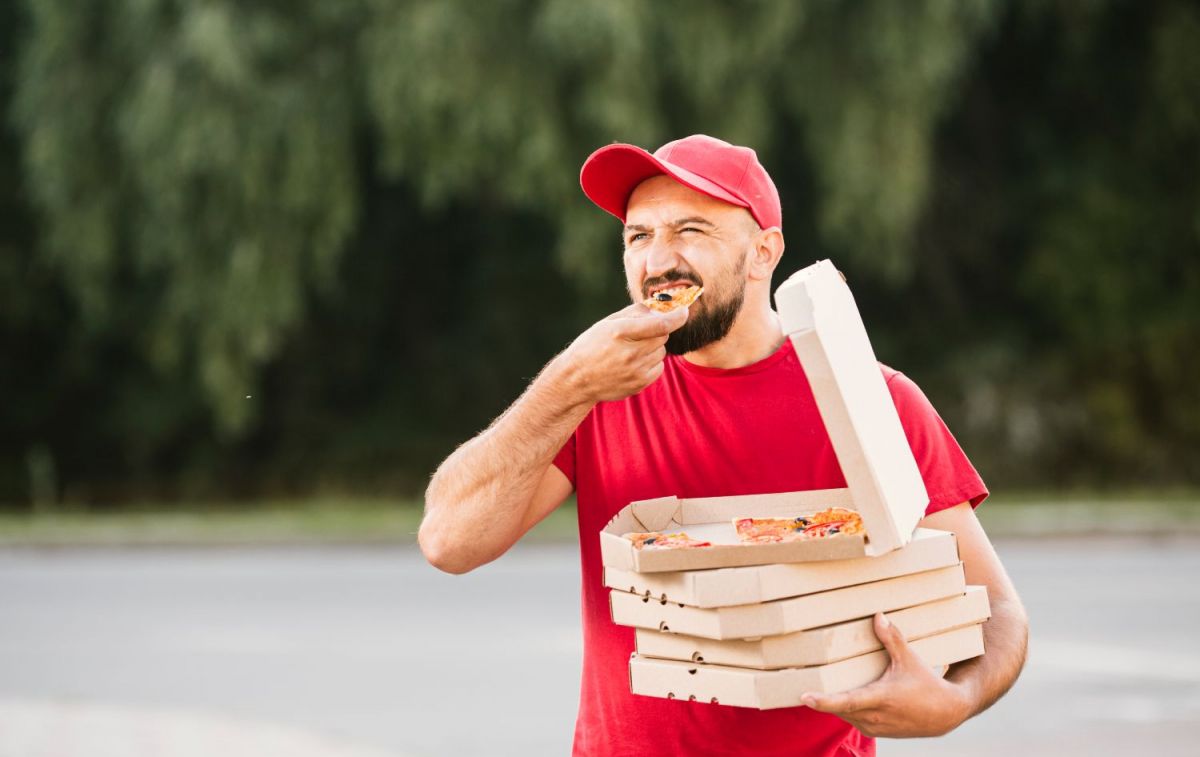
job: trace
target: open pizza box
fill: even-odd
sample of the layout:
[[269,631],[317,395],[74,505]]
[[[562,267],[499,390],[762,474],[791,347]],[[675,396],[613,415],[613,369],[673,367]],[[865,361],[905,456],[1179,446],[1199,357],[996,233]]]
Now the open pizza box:
[[[826,259],[797,272],[781,285],[775,295],[785,334],[791,339],[808,379],[847,484],[843,489],[692,499],[670,496],[634,502],[622,509],[600,533],[602,560],[606,568],[632,572],[657,572],[856,558],[883,555],[908,543],[930,500],[853,298],[841,274]],[[832,537],[772,544],[742,544],[735,533],[732,519],[752,517],[794,517],[831,507],[848,507],[860,513],[866,536],[841,534]],[[639,549],[624,535],[635,532],[685,532],[691,537],[713,543],[711,547],[675,549]]]
[[[636,653],[630,658],[630,679],[632,693],[664,698],[763,709],[800,706],[803,693],[836,693],[868,684],[878,679],[890,664],[886,651],[880,650],[823,665],[779,670],[756,670],[718,665],[649,658]],[[910,647],[924,662],[942,673],[947,665],[984,654],[982,626],[975,624],[912,641]]]
[[[750,640],[715,640],[666,631],[639,628],[636,633],[636,648],[639,656],[756,669],[776,669],[822,665],[873,652],[883,648],[874,631],[872,616],[857,619],[796,632]],[[968,586],[965,593],[888,613],[888,620],[898,628],[909,642],[962,627],[983,623],[991,617],[986,586]]]

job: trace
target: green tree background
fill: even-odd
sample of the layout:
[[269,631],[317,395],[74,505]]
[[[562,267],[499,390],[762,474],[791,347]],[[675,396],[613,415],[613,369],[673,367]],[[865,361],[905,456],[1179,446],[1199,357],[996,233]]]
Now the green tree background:
[[623,305],[617,226],[578,191],[578,168],[591,149],[616,140],[651,147],[696,131],[755,146],[782,192],[788,251],[776,279],[825,256],[847,271],[880,358],[916,378],[994,488],[1196,485],[1200,476],[1200,104],[1200,9],[1192,1],[1024,0],[695,1],[581,0],[360,0],[236,3],[231,0],[0,0],[0,392],[0,502],[12,507],[313,493],[416,494],[439,459],[506,406],[547,359],[590,323]]

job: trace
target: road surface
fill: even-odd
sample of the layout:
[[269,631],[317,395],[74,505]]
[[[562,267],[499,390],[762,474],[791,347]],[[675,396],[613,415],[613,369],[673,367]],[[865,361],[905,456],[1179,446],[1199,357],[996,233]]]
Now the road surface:
[[[299,757],[385,757],[547,755],[568,754],[578,693],[580,654],[577,552],[572,545],[521,546],[497,562],[465,577],[444,576],[426,565],[413,548],[78,550],[0,552],[0,757],[71,757],[287,754]],[[880,741],[880,755],[1193,755],[1200,731],[1200,540],[1005,540],[997,546],[1028,607],[1033,622],[1030,661],[1017,688],[994,708],[942,740]]]

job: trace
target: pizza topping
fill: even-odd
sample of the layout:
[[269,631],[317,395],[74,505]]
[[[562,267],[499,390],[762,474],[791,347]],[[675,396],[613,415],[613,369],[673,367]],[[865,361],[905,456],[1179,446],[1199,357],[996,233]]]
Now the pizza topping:
[[[863,526],[860,514],[847,508],[834,507],[807,515],[787,518],[737,518],[732,521],[740,544],[758,544],[800,541],[844,535],[848,536],[863,534]],[[712,547],[711,542],[693,538],[682,532],[633,532],[624,534],[624,538],[631,541],[635,549],[672,549]]]
[[862,533],[862,524],[861,517],[857,512],[843,508],[830,508],[814,514],[792,518],[743,518],[734,520],[734,526],[741,543],[770,543],[795,541],[832,536],[840,534],[853,535]]
[[691,548],[712,546],[711,542],[693,539],[683,532],[665,534],[657,532],[648,532],[646,533],[633,533],[625,534],[625,538],[633,542],[635,549],[651,548],[656,549]]

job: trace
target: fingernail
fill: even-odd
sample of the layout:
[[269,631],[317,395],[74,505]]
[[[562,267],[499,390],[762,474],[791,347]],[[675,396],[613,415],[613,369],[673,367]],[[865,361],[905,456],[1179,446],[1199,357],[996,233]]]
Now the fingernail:
[[891,625],[890,621],[887,616],[881,613],[880,616],[880,625],[884,628],[889,628]]
[[801,702],[803,705],[812,708],[816,703],[816,699],[813,695],[809,694],[801,695]]

